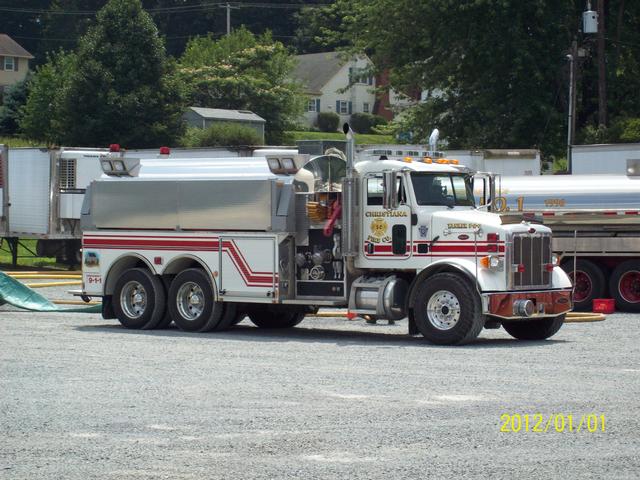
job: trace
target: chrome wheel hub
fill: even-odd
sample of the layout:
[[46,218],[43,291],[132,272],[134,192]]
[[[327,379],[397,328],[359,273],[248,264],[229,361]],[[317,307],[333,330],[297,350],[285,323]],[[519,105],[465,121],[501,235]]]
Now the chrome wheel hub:
[[127,282],[122,289],[120,295],[120,304],[126,316],[133,319],[138,319],[144,314],[147,304],[147,293],[142,284],[136,281]]
[[201,316],[204,310],[205,305],[203,292],[199,285],[193,282],[186,282],[179,289],[176,297],[177,307],[180,314],[184,319],[191,321],[195,320]]
[[430,323],[439,330],[449,330],[457,324],[460,318],[460,304],[458,299],[452,292],[441,290],[434,293],[430,298],[427,305],[427,316]]

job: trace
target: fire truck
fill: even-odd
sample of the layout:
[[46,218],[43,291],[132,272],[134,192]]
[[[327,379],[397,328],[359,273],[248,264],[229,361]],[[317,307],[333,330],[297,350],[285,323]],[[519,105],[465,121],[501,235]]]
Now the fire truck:
[[[354,136],[346,125],[347,155],[308,156],[284,152],[248,157],[145,161],[112,153],[100,160],[105,175],[89,184],[81,211],[83,259],[83,297],[102,297],[104,319],[117,318],[124,327],[138,329],[164,328],[173,322],[183,331],[200,332],[225,330],[247,316],[260,328],[290,328],[321,307],[348,308],[349,314],[374,319],[398,320],[407,317],[409,334],[420,334],[432,344],[464,344],[477,337],[483,328],[503,328],[516,339],[545,339],[557,333],[572,305],[571,281],[553,259],[550,228],[490,212],[490,207],[476,207],[473,192],[474,172],[442,158],[377,159],[354,162]],[[490,206],[496,190],[491,176],[474,179],[485,186],[485,203]]]

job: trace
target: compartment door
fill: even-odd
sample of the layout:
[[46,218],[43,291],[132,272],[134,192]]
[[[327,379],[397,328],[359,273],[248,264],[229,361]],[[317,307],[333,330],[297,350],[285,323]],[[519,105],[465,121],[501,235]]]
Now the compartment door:
[[219,241],[220,263],[219,290],[224,297],[236,297],[273,298],[277,283],[277,276],[275,256],[276,242],[275,237],[254,237],[222,236]]

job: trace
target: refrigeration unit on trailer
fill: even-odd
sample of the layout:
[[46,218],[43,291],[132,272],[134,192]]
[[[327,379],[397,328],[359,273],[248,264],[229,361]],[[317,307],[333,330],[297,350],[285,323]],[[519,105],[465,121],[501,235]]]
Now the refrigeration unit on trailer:
[[6,187],[6,178],[8,155],[7,157],[8,149],[6,145],[0,144],[0,239],[5,238],[7,226],[6,224],[8,204],[8,191]]
[[[282,152],[257,157],[194,159],[188,162],[143,162],[113,154],[101,162],[106,175],[90,183],[82,209],[83,251],[83,288],[79,295],[103,298],[103,318],[117,318],[125,327],[150,329],[166,326],[173,321],[184,331],[224,330],[247,315],[260,328],[291,328],[320,306],[349,308],[350,313],[380,319],[408,319],[409,333],[420,333],[429,341],[441,344],[467,343],[483,329],[504,327],[514,338],[543,339],[556,333],[571,307],[570,280],[552,261],[550,228],[525,222],[512,222],[473,204],[472,171],[453,165],[404,160],[366,160],[354,163],[354,140],[350,132],[346,157],[327,155],[314,158]],[[493,195],[490,183],[486,195]]]
[[577,309],[590,310],[594,299],[614,297],[618,310],[640,311],[640,161],[627,164],[629,175],[566,175],[531,177],[502,177],[499,183],[496,210],[508,214],[524,214],[541,222],[553,229],[553,251],[560,257],[562,267],[573,277],[575,267],[575,287],[574,300]]

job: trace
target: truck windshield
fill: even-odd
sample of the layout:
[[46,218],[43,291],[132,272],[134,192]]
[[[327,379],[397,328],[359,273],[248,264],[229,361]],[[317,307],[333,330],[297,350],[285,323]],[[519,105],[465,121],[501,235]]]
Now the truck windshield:
[[469,176],[458,174],[436,174],[430,173],[412,172],[411,177],[416,198],[418,205],[445,205],[468,206],[474,206],[474,200]]

